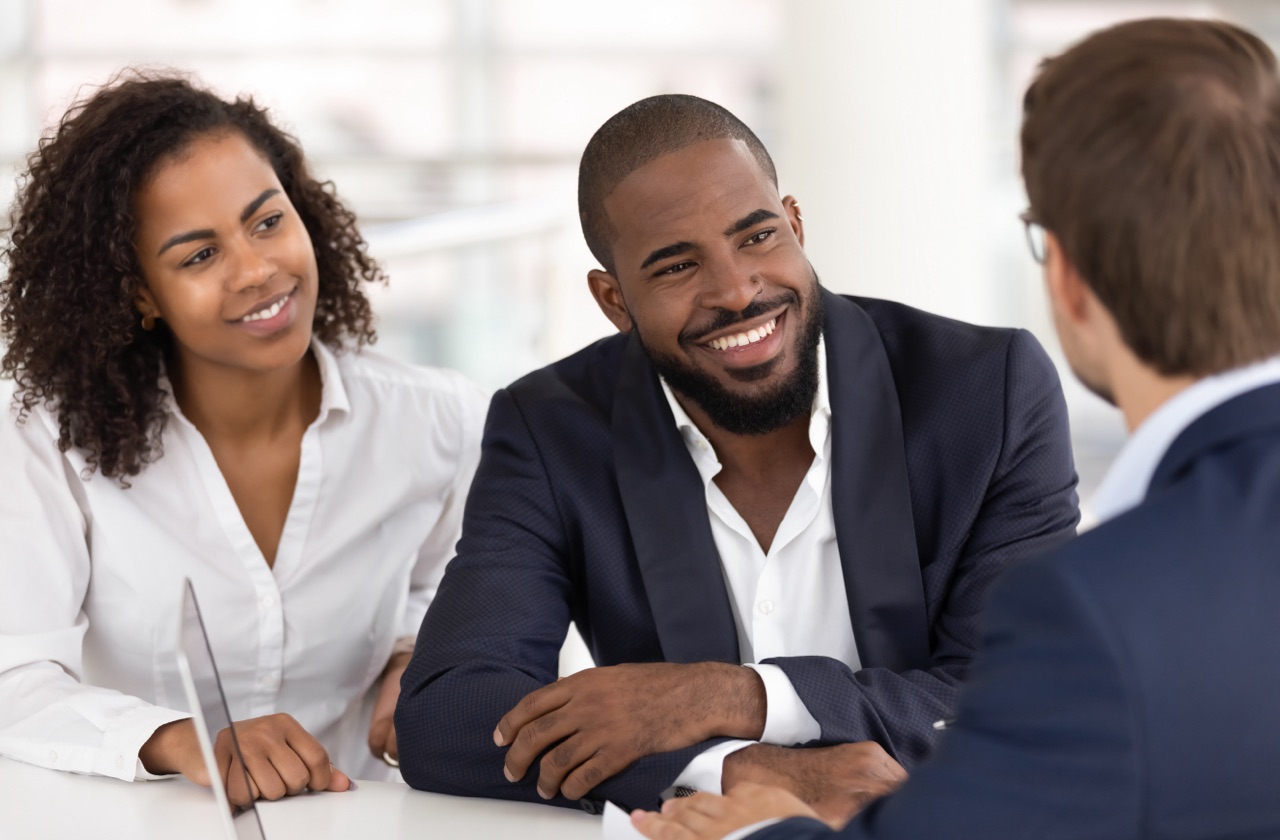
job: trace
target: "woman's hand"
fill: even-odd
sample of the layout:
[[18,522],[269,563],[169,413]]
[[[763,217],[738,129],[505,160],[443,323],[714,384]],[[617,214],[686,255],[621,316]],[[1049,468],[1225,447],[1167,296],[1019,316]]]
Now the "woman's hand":
[[[236,722],[236,733],[244,762],[244,768],[234,759],[229,729],[219,732],[214,747],[215,757],[228,798],[234,805],[245,806],[259,798],[273,800],[311,790],[346,791],[352,784],[348,776],[332,766],[324,747],[288,714],[275,714]],[[148,771],[157,774],[180,773],[197,784],[208,786],[210,782],[192,720],[188,719],[161,726],[140,750],[139,756]]]
[[398,753],[396,735],[394,725],[394,714],[401,687],[401,678],[412,656],[412,651],[404,652],[394,653],[384,671],[378,697],[373,710],[368,740],[370,751],[377,758],[398,763]]

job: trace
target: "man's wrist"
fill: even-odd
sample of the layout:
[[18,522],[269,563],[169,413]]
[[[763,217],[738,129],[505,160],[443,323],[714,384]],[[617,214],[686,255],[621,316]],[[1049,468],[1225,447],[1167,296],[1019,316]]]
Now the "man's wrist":
[[767,703],[764,683],[760,676],[750,668],[722,663],[706,663],[713,668],[721,687],[717,693],[722,700],[722,724],[717,731],[709,733],[710,737],[722,736],[758,742],[765,728]]
[[748,781],[763,784],[782,786],[791,789],[788,778],[779,770],[780,755],[785,748],[763,744],[755,744],[736,751],[725,757],[722,770],[722,786],[726,793],[739,783]]

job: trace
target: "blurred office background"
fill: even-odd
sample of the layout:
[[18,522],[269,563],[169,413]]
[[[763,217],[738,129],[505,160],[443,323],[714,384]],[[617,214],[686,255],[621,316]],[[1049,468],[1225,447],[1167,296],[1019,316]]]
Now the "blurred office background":
[[[802,199],[809,253],[825,285],[841,292],[887,297],[974,322],[1028,327],[1056,355],[1037,268],[1027,252],[1017,214],[1025,205],[1016,165],[1020,96],[1039,59],[1095,29],[1126,18],[1164,14],[1220,17],[1243,23],[1271,40],[1280,34],[1280,3],[1261,0],[1134,2],[1110,0],[458,0],[0,0],[0,199],[7,208],[24,158],[73,100],[126,65],[185,69],[226,95],[251,92],[300,138],[311,160],[358,212],[372,251],[387,267],[392,285],[375,293],[384,351],[409,360],[459,368],[492,389],[611,331],[588,295],[584,273],[595,266],[578,233],[575,208],[576,165],[581,149],[600,122],[633,100],[659,92],[690,92],[721,102],[753,127],[776,156],[783,190]],[[1119,415],[1085,394],[1063,367],[1085,500],[1123,438]]]

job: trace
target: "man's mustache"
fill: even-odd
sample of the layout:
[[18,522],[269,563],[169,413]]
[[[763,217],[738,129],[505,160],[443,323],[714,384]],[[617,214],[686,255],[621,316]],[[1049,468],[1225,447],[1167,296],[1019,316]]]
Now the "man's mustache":
[[698,343],[706,336],[718,331],[731,327],[736,324],[754,319],[764,314],[784,306],[798,303],[798,296],[793,292],[785,292],[771,299],[755,299],[746,307],[739,311],[719,309],[710,324],[682,332],[679,337],[681,344]]

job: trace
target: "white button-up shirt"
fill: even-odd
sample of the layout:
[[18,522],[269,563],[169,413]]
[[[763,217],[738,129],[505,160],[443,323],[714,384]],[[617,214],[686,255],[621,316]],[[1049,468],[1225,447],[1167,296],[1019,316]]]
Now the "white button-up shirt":
[[[810,418],[809,439],[815,455],[766,553],[747,524],[713,480],[722,468],[711,444],[685,412],[664,380],[662,385],[675,420],[704,484],[710,525],[730,599],[742,661],[759,673],[765,686],[767,709],[762,742],[790,746],[819,738],[821,729],[780,667],[754,664],[764,659],[789,656],[829,656],[857,671],[861,666],[854,638],[836,536],[831,493],[831,414],[824,342],[818,346],[819,382]],[[719,793],[723,757],[751,742],[734,740],[716,746],[701,753],[678,778],[676,784]]]
[[185,717],[185,697],[167,695],[183,577],[194,582],[234,720],[288,712],[323,743],[335,765],[356,778],[386,779],[388,769],[370,755],[366,744],[375,684],[398,638],[416,633],[459,535],[464,499],[477,463],[487,397],[457,373],[404,365],[371,352],[335,354],[313,341],[323,383],[320,413],[303,435],[297,481],[273,568],[263,560],[205,440],[168,396],[162,456],[131,480],[131,488],[85,470],[84,452],[58,452],[56,419],[38,408],[19,425],[9,408],[11,383],[4,383],[0,413],[0,754],[41,766],[126,779],[150,778],[136,757],[140,748],[159,725]]

